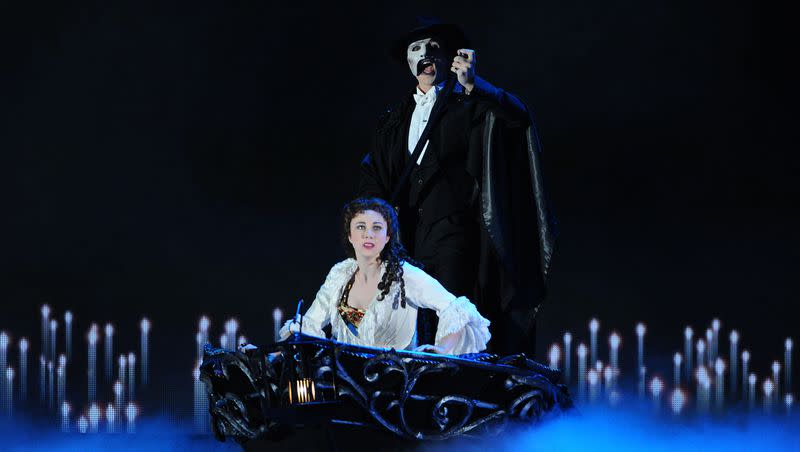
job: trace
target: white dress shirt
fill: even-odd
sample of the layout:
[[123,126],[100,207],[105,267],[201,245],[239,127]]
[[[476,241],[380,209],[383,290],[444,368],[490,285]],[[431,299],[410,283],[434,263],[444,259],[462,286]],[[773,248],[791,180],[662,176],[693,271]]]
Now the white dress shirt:
[[[418,308],[434,309],[440,317],[434,343],[439,346],[442,338],[452,333],[464,331],[453,350],[453,354],[475,353],[485,349],[491,336],[488,329],[490,322],[479,314],[475,306],[466,297],[457,297],[450,293],[435,279],[420,269],[406,262],[403,266],[407,305],[403,307],[399,302],[400,286],[396,281],[391,285],[389,293],[381,301],[374,297],[358,326],[358,335],[353,334],[339,314],[338,307],[343,289],[357,268],[357,261],[351,258],[338,263],[332,268],[310,307],[302,319],[302,333],[313,336],[324,337],[323,327],[330,324],[333,339],[352,344],[384,348],[409,349],[415,348],[417,312]],[[283,341],[290,336],[292,320],[288,320],[280,330],[279,337]],[[387,266],[383,264],[381,270],[381,279]]]
[[[416,103],[415,109],[412,114],[409,128],[408,145],[409,154],[412,154],[427,123],[436,100],[438,92],[441,88],[439,86],[435,86],[424,94],[417,86],[416,93],[412,95]],[[417,161],[418,166],[423,158],[429,142],[427,142]]]

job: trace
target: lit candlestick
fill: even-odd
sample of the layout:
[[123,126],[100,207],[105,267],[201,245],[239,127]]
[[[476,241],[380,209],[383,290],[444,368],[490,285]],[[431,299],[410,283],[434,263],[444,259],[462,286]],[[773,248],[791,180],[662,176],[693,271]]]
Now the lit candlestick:
[[14,369],[10,367],[5,369],[6,382],[5,389],[6,391],[4,395],[5,399],[5,409],[6,415],[10,418],[13,414],[13,389]]
[[136,405],[132,403],[128,403],[126,407],[125,411],[127,422],[127,433],[131,434],[135,432],[135,420],[138,414],[138,409]]
[[725,363],[720,357],[715,360],[715,373],[716,381],[715,379],[716,393],[716,409],[718,412],[722,412],[724,405],[724,381]]
[[681,370],[682,356],[678,351],[674,355],[673,359],[674,367],[673,384],[676,388],[680,386],[680,378]]
[[685,371],[686,381],[690,383],[691,379],[693,370],[692,363],[692,355],[693,349],[692,345],[693,331],[691,327],[687,326],[684,331],[685,342],[684,347],[684,352],[686,359],[685,367]]
[[282,320],[283,314],[280,308],[275,308],[273,311],[273,321],[274,341],[280,341],[279,332],[282,325]]
[[791,338],[787,338],[785,341],[784,368],[785,374],[785,380],[784,384],[786,393],[790,393],[792,390],[792,377],[791,373],[792,361],[792,356],[793,342]]
[[119,380],[114,383],[113,387],[114,397],[114,406],[118,409],[123,406],[123,385]]
[[105,338],[104,342],[105,346],[104,352],[105,375],[106,382],[110,382],[113,377],[113,343],[114,327],[110,322],[105,325]]
[[40,355],[40,365],[39,369],[40,383],[40,404],[44,405],[46,398],[46,364],[44,355]]
[[569,385],[571,381],[571,348],[572,336],[570,332],[565,332],[563,337],[564,349],[564,356],[565,360],[564,369],[564,380],[567,385]]
[[131,402],[135,401],[135,383],[136,355],[130,351],[127,358],[128,370],[128,401]]
[[65,433],[69,433],[69,416],[71,409],[71,405],[66,401],[61,404],[61,431]]
[[[637,365],[640,369],[645,366],[644,359],[644,336],[646,332],[646,326],[641,322],[636,325],[637,345]],[[640,398],[644,398],[645,386],[645,382],[644,377],[642,372],[640,370],[639,391]]]
[[763,383],[764,400],[763,401],[764,412],[767,414],[771,414],[772,410],[772,404],[773,406],[772,398],[774,390],[775,389],[773,383],[770,379],[766,379]]
[[588,371],[587,377],[589,386],[589,400],[592,404],[596,401],[599,391],[599,377],[597,371],[593,368]]
[[105,413],[106,422],[107,428],[107,433],[114,433],[115,431],[116,413],[116,409],[113,404],[109,403],[106,408]]
[[81,415],[78,420],[77,423],[79,433],[84,434],[86,434],[88,429],[88,422],[85,416]]
[[781,366],[778,360],[772,363],[773,381],[774,391],[780,400],[781,389],[780,381],[780,372]]
[[208,331],[210,324],[208,317],[202,316],[199,322],[199,330],[196,339],[198,343],[197,355],[197,359],[202,361],[203,357],[203,347],[208,341]]
[[730,345],[730,392],[732,401],[735,400],[735,395],[737,391],[738,371],[738,347],[739,335],[736,330],[732,330],[729,335]]
[[121,394],[121,400],[117,404],[118,408],[124,406],[125,398],[125,393],[124,388],[126,384],[127,380],[126,372],[127,364],[127,359],[124,354],[121,354],[118,359],[118,380],[120,383],[122,389]]
[[57,402],[56,406],[61,406],[64,400],[65,394],[65,389],[64,376],[65,368],[59,364],[56,371],[57,379]]
[[72,343],[71,339],[72,337],[72,321],[73,319],[71,311],[66,311],[64,315],[65,325],[65,347],[67,359],[71,361],[72,353]]
[[714,335],[710,327],[706,331],[706,356],[707,360],[705,364],[709,367],[713,367],[714,358],[713,341]]
[[[742,362],[742,370],[741,374],[742,382],[741,380],[742,396],[743,399],[748,400],[749,398],[749,393],[747,389],[748,375],[748,370],[750,358],[750,354],[748,350],[743,350],[741,354]],[[732,373],[731,378],[735,378]]]
[[682,390],[677,388],[672,391],[670,398],[670,405],[673,416],[679,416],[686,403],[686,396]]
[[619,349],[621,342],[621,338],[617,332],[612,332],[609,337],[609,357],[610,365],[613,369],[615,374],[619,371],[619,362],[618,357]]
[[199,378],[200,374],[199,363],[192,371],[193,380],[194,400],[194,411],[195,431],[198,433],[203,433],[205,428],[202,401],[202,390],[201,386],[202,384]]
[[236,345],[236,341],[238,326],[237,320],[233,319],[229,319],[225,325],[225,330],[227,335],[226,340],[226,344],[233,350],[237,349]]
[[605,386],[606,394],[608,395],[609,401],[613,403],[612,392],[613,394],[613,389],[614,369],[610,365],[603,368],[603,377]]
[[719,353],[719,347],[718,349],[719,340],[720,320],[715,317],[712,321],[712,340],[710,344],[711,351],[710,356],[710,362],[715,363]]
[[227,341],[228,335],[225,333],[223,333],[220,337],[220,348],[225,349],[227,349]]
[[791,394],[786,394],[784,398],[784,402],[787,416],[791,416],[792,407],[793,403],[793,395]]
[[41,308],[41,351],[47,360],[48,359],[49,343],[48,337],[50,308],[47,304],[43,304]]
[[757,378],[755,374],[751,373],[748,378],[749,387],[748,396],[748,405],[750,410],[752,411],[755,409],[756,397],[756,388]]
[[140,323],[141,336],[140,341],[140,355],[141,359],[140,372],[140,381],[143,388],[147,386],[149,373],[149,344],[148,339],[151,326],[149,319],[143,318]]
[[203,352],[204,340],[205,340],[202,333],[197,331],[196,336],[196,348],[197,346],[196,352],[197,358],[198,360],[202,360],[203,356]]
[[[7,366],[7,351],[10,344],[10,339],[8,335],[5,331],[0,331],[0,397],[5,398],[6,392],[6,381],[3,377],[5,373]],[[4,405],[7,403],[5,399],[0,404]]]
[[91,324],[87,337],[88,344],[87,389],[88,399],[89,403],[94,402],[96,397],[96,346],[98,339],[98,328],[96,324]]
[[709,400],[710,378],[705,366],[699,366],[697,370],[697,379],[698,383],[697,388],[697,399],[696,404],[698,411],[703,414],[707,413],[708,410]]
[[49,356],[50,360],[56,360],[56,345],[57,331],[58,323],[56,319],[51,319],[49,323],[50,330],[48,334],[49,340]]
[[101,413],[100,409],[96,403],[92,403],[90,407],[88,412],[89,430],[90,433],[97,433],[99,429],[99,424]]
[[578,394],[580,400],[585,400],[586,380],[587,352],[587,348],[584,343],[580,343],[577,348],[576,351],[578,358]]
[[55,396],[54,391],[54,367],[52,361],[47,361],[48,381],[48,408],[52,410],[55,408],[54,399]]
[[28,340],[24,337],[19,340],[19,371],[20,369],[19,397],[21,401],[27,400],[27,353],[29,345]]
[[696,344],[697,358],[697,364],[698,368],[706,365],[705,356],[706,346],[706,342],[702,339],[698,339]]
[[591,319],[589,324],[590,334],[590,359],[589,363],[591,367],[596,364],[597,358],[597,335],[599,328],[599,322],[596,318]]
[[559,345],[555,343],[551,345],[549,352],[549,367],[553,369],[558,369],[558,364],[560,360],[560,356],[561,352]]
[[645,386],[646,376],[647,371],[646,366],[639,366],[639,376],[638,391],[640,399],[644,399],[646,390]]
[[653,405],[656,412],[660,412],[661,400],[661,394],[664,388],[664,383],[660,378],[656,376],[651,379],[650,386],[650,390],[653,400]]

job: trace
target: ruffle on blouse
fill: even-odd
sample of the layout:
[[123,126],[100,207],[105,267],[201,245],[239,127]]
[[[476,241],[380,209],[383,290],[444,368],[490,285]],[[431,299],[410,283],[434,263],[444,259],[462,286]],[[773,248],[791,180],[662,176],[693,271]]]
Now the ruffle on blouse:
[[491,336],[489,329],[490,321],[480,315],[475,306],[468,298],[461,296],[452,301],[448,307],[438,313],[439,321],[435,341],[437,347],[443,337],[463,329],[461,338],[451,353],[455,355],[467,353],[473,353],[485,350]]

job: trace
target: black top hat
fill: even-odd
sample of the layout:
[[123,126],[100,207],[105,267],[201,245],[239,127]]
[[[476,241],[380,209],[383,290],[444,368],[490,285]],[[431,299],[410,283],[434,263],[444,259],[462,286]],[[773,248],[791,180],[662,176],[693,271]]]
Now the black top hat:
[[405,33],[393,42],[389,48],[389,54],[392,59],[400,63],[406,63],[407,49],[409,44],[416,41],[427,38],[437,38],[441,45],[450,51],[454,53],[457,49],[470,47],[469,40],[459,26],[455,24],[448,24],[435,22],[419,27]]

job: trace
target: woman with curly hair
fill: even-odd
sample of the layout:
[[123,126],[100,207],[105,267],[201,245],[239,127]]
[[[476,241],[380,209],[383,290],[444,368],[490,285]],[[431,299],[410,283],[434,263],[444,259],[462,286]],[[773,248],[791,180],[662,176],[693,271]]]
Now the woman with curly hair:
[[[380,198],[359,198],[346,204],[343,209],[342,235],[348,259],[334,265],[302,320],[302,333],[324,338],[323,328],[330,323],[332,337],[339,341],[361,345],[449,354],[475,353],[484,350],[490,338],[489,322],[478,313],[474,305],[466,297],[457,297],[450,293],[438,282],[412,263],[400,241],[398,221],[395,210]],[[417,345],[415,334],[418,308],[434,309],[440,318],[434,344]],[[281,330],[280,337],[285,340],[299,325],[288,320]]]

